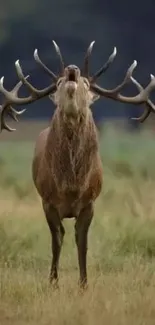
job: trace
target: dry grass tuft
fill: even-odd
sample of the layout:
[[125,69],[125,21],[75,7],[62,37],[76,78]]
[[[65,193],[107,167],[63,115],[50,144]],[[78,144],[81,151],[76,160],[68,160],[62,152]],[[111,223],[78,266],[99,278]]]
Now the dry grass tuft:
[[155,165],[154,140],[151,135],[144,133],[137,135],[118,135],[108,131],[101,140],[101,150],[103,159],[105,178],[104,190],[96,203],[94,220],[91,226],[89,234],[88,266],[89,284],[88,290],[82,295],[78,292],[78,269],[76,248],[74,238],[74,220],[65,220],[66,235],[61,257],[60,272],[60,289],[53,292],[48,283],[48,275],[51,261],[50,238],[49,230],[44,217],[39,199],[32,184],[30,168],[33,144],[1,144],[1,150],[2,160],[0,164],[1,174],[0,197],[0,324],[7,325],[49,325],[78,325],[83,324],[92,325],[96,324],[121,325],[154,325],[155,313],[155,188]]

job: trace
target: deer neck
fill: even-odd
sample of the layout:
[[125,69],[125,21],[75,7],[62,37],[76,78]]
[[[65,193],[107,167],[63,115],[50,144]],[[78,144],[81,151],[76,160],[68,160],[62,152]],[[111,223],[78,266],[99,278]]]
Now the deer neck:
[[69,119],[73,120],[77,120],[79,115],[79,110],[75,97],[71,98],[66,102],[68,103],[64,103],[61,107],[60,105],[60,110],[62,111],[65,118],[66,119],[71,120]]
[[60,110],[60,108],[57,108],[52,119],[46,143],[45,154],[45,158],[49,167],[52,164],[56,164],[57,169],[59,164],[59,163],[65,159],[68,159],[68,166],[65,168],[72,168],[77,159],[83,155],[86,149],[86,151],[92,150],[93,147],[97,148],[97,138],[96,129],[93,120],[92,116],[91,111],[88,110],[87,112],[78,114],[76,118],[64,113],[64,110]]
[[91,115],[91,110],[87,109],[80,110],[72,107],[68,107],[66,111],[63,107],[57,107],[57,108],[51,121],[51,124],[49,130],[48,143],[54,142],[53,141],[53,139],[57,139],[59,141],[61,140],[62,142],[66,141],[71,140],[74,138],[81,138],[85,132],[86,127],[87,129],[87,124],[89,119],[89,115]]

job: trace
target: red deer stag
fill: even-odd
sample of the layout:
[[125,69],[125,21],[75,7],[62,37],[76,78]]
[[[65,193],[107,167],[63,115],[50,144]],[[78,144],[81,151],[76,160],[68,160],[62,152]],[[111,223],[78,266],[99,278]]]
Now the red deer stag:
[[[150,93],[155,87],[155,78],[151,75],[151,80],[147,87],[143,88],[132,76],[133,71],[138,63],[135,60],[129,68],[122,83],[112,90],[107,90],[100,87],[96,84],[96,80],[102,73],[106,71],[116,56],[116,47],[104,66],[92,76],[89,75],[89,58],[93,48],[94,42],[91,43],[86,53],[84,63],[84,67],[82,71],[75,65],[65,66],[60,50],[56,43],[53,41],[55,49],[59,57],[61,65],[60,73],[58,77],[40,60],[37,49],[34,53],[34,58],[53,79],[55,81],[50,86],[42,90],[38,90],[32,86],[23,74],[19,61],[16,61],[15,66],[20,82],[12,91],[7,91],[3,86],[4,76],[0,81],[0,91],[4,96],[5,100],[1,108],[1,129],[6,129],[9,131],[14,131],[5,123],[5,113],[9,113],[16,120],[16,110],[12,108],[12,105],[28,104],[48,95],[55,105],[56,109],[49,126],[40,133],[36,145],[33,162],[32,170],[34,183],[38,192],[42,199],[43,209],[51,232],[52,242],[52,262],[50,276],[50,281],[58,283],[58,269],[59,259],[65,231],[62,222],[64,218],[75,218],[75,238],[77,246],[80,277],[80,283],[81,287],[87,286],[87,270],[86,266],[87,246],[87,240],[88,230],[92,220],[94,212],[94,202],[101,192],[102,184],[102,165],[99,150],[97,131],[90,108],[91,104],[101,96],[110,98],[114,100],[126,103],[139,104],[146,104],[146,109],[143,115],[138,119],[142,122],[147,118],[151,111],[155,113],[155,107],[148,97]],[[133,97],[124,97],[120,92],[129,81],[132,81],[138,89],[138,94]],[[21,98],[18,95],[18,90],[22,82],[29,89],[30,93],[29,97]]]

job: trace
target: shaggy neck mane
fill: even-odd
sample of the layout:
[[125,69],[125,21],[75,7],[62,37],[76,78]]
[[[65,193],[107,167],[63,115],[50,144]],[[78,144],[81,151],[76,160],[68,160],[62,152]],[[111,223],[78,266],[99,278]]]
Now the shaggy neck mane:
[[87,151],[91,151],[93,148],[97,149],[98,147],[97,131],[93,119],[91,111],[88,109],[77,114],[77,116],[66,115],[63,110],[57,108],[54,114],[50,125],[49,132],[46,145],[45,155],[53,159],[54,153],[57,157],[60,156],[66,157],[69,156],[69,162],[76,156],[83,154]]

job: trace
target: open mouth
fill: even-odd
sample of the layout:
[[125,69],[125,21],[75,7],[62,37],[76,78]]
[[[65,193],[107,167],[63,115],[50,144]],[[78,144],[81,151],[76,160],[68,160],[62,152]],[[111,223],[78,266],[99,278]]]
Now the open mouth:
[[67,81],[68,80],[69,81],[77,82],[77,80],[76,73],[74,71],[70,71],[68,75]]

